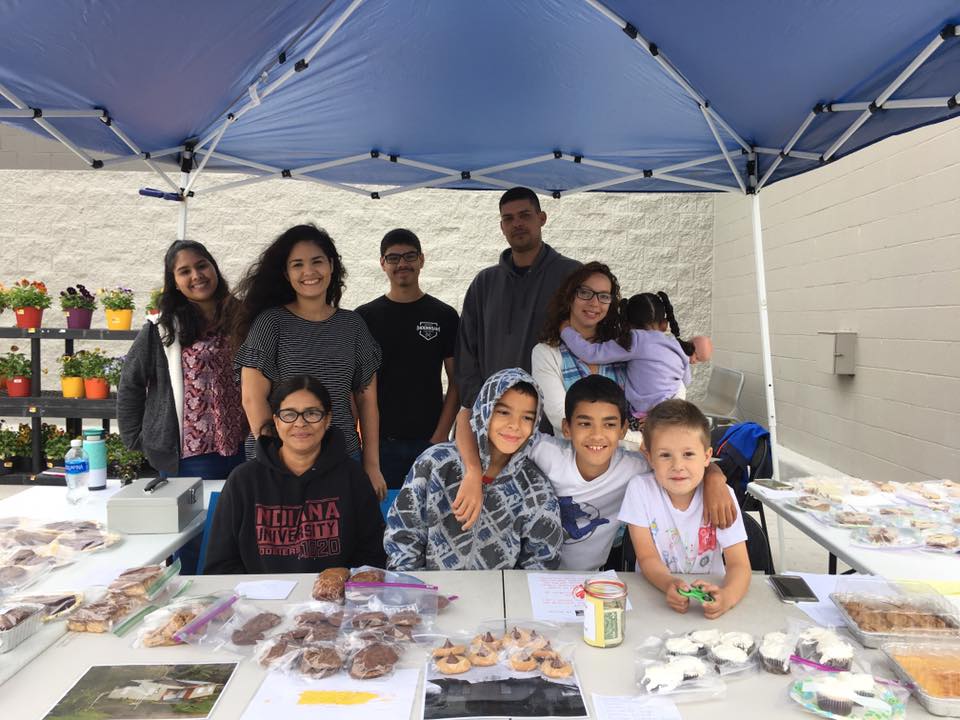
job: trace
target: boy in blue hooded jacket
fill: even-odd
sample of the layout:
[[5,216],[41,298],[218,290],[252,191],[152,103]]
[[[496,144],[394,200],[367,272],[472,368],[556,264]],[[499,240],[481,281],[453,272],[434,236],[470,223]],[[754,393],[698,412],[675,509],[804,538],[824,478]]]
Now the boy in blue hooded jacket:
[[388,568],[396,570],[553,569],[558,566],[563,537],[558,503],[550,482],[527,454],[540,420],[543,399],[533,378],[519,367],[495,372],[483,385],[473,407],[471,423],[488,476],[484,477],[483,513],[477,523],[465,531],[451,509],[465,470],[454,442],[441,443],[428,449],[417,458],[387,516],[387,527],[384,540]]

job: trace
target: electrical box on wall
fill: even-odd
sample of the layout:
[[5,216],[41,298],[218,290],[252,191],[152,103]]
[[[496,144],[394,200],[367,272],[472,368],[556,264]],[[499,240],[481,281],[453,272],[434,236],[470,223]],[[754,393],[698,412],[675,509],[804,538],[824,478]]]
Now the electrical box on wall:
[[857,333],[853,332],[818,332],[817,369],[822,372],[838,375],[855,375],[855,349]]

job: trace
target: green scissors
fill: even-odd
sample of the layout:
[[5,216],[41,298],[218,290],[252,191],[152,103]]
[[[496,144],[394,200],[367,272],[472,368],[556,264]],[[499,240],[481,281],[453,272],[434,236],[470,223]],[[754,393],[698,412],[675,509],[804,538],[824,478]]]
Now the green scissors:
[[680,595],[698,600],[702,603],[705,602],[713,602],[714,600],[713,596],[699,587],[692,587],[688,590],[678,589],[677,591]]

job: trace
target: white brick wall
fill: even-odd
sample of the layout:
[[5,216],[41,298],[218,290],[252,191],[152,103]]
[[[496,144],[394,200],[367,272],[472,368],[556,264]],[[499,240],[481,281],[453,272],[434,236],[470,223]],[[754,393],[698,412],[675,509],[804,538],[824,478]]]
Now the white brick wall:
[[[886,480],[913,480],[934,477],[956,477],[960,458],[960,178],[960,119],[889,139],[817,171],[779,183],[761,192],[778,425],[782,444],[851,474]],[[715,226],[713,324],[717,363],[746,371],[743,406],[751,418],[765,418],[754,278],[749,200],[717,196]],[[816,371],[817,331],[857,331],[857,369],[854,377],[833,376]]]
[[[379,238],[392,227],[407,226],[420,236],[427,259],[421,279],[424,289],[459,309],[467,286],[478,270],[495,262],[505,243],[498,226],[497,193],[422,190],[374,201],[304,182],[279,180],[195,199],[191,204],[188,237],[205,242],[217,258],[228,279],[235,282],[266,243],[292,224],[310,221],[326,228],[336,241],[349,273],[343,305],[351,309],[385,291],[386,283],[378,264]],[[78,281],[92,288],[120,284],[136,289],[138,308],[144,307],[150,288],[162,283],[162,255],[176,234],[177,204],[138,196],[139,187],[158,185],[151,173],[0,169],[0,282],[9,283],[22,276],[44,280],[54,293]],[[543,237],[558,251],[584,261],[598,258],[610,264],[627,293],[665,289],[674,302],[684,335],[710,334],[710,322],[714,199],[701,194],[643,195],[589,193],[558,200],[542,199],[548,218]],[[43,140],[0,126],[0,168],[31,164],[33,155],[2,155],[20,142],[28,153],[46,152],[55,167],[70,166],[72,157]],[[51,345],[43,363],[52,373],[44,387],[56,388],[56,352]],[[702,391],[709,369],[697,367],[693,394]],[[64,325],[64,319],[55,310],[45,325]],[[222,182],[224,178],[208,175],[200,184]],[[7,311],[0,322],[11,325],[13,316]],[[103,326],[102,310],[93,321]]]

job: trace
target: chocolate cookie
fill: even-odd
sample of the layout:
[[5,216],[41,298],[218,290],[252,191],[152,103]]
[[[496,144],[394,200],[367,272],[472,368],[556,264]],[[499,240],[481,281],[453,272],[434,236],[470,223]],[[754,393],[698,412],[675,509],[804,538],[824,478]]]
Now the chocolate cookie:
[[343,612],[332,613],[328,614],[320,611],[307,611],[296,616],[295,621],[298,625],[308,625],[312,626],[319,625],[328,625],[332,627],[338,627],[342,624]]
[[357,652],[352,661],[349,673],[354,679],[369,679],[383,676],[392,671],[394,666],[399,659],[399,655],[393,647],[382,643],[374,643]]
[[249,620],[240,628],[233,632],[231,638],[233,643],[237,645],[252,645],[264,639],[264,633],[268,630],[280,624],[281,620],[280,616],[274,613],[264,612],[255,616]]
[[322,647],[311,647],[304,649],[300,657],[299,668],[303,674],[318,678],[326,677],[335,673],[341,669],[343,660],[333,647]]
[[260,664],[265,667],[268,667],[285,655],[291,649],[296,646],[292,642],[282,637],[271,645],[269,649],[260,659]]
[[416,627],[422,623],[422,618],[418,613],[411,611],[402,611],[393,614],[390,618],[391,623],[396,626],[411,627]]
[[391,623],[386,613],[376,611],[357,614],[352,619],[353,627],[361,629],[386,626]]
[[28,572],[23,568],[16,565],[7,565],[0,568],[0,588],[7,588],[14,587],[22,583],[28,576]]

